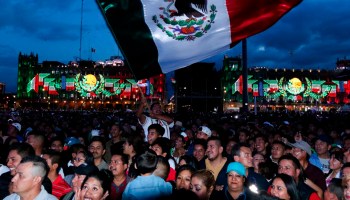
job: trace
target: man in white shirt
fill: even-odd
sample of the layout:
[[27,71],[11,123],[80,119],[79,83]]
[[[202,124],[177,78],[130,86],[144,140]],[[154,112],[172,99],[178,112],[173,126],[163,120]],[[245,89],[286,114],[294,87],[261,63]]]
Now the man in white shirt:
[[146,116],[143,112],[144,108],[147,107],[147,101],[145,98],[141,98],[141,103],[137,112],[136,115],[138,119],[139,123],[143,128],[145,136],[145,141],[147,141],[148,129],[148,127],[152,124],[160,124],[165,130],[163,137],[170,139],[170,129],[168,128],[172,128],[174,125],[174,120],[170,117],[163,114],[161,106],[159,102],[155,102],[149,107],[150,116]]

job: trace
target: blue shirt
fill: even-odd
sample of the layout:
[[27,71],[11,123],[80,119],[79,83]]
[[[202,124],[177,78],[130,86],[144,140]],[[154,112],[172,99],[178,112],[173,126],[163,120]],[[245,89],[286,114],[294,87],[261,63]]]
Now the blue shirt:
[[170,196],[172,193],[172,185],[169,183],[164,181],[164,179],[154,175],[151,175],[147,176],[139,176],[128,184],[123,194],[122,199],[125,200],[134,200],[139,199],[146,200],[157,199],[163,197]]

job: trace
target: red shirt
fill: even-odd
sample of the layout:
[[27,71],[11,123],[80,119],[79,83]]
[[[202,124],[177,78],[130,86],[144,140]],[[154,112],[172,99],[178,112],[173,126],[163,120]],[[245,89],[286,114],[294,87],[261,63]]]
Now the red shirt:
[[60,197],[66,194],[71,191],[71,187],[70,186],[61,176],[62,175],[58,175],[58,177],[53,181],[52,186],[52,195],[56,196],[59,200],[60,198]]

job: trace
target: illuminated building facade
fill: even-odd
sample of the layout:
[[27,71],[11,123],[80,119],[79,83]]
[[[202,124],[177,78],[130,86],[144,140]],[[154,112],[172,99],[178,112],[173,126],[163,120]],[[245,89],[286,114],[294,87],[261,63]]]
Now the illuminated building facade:
[[[248,69],[248,96],[251,107],[253,106],[254,99],[258,101],[259,105],[269,106],[284,105],[282,106],[291,105],[296,106],[300,105],[304,106],[321,106],[326,107],[332,105],[340,105],[350,103],[350,76],[339,76],[339,74],[350,74],[346,66],[348,65],[342,65],[343,69],[341,69],[337,66],[336,70],[331,71],[310,69],[306,70],[302,69],[271,69],[263,67],[256,67]],[[241,106],[243,87],[243,79],[241,73],[241,62],[239,58],[230,58],[226,57],[224,60],[223,75],[222,81],[223,83],[223,103],[224,111],[236,110]],[[337,64],[345,64],[338,60]],[[349,64],[350,62],[344,62]]]
[[32,54],[29,56],[20,54],[18,69],[19,73],[18,78],[18,91],[17,89],[18,98],[22,100],[22,104],[28,104],[32,105],[46,103],[51,107],[65,107],[84,108],[107,107],[114,108],[118,105],[132,105],[141,98],[140,89],[146,98],[160,100],[164,99],[165,95],[165,75],[161,74],[144,80],[135,81],[132,74],[121,58],[112,56],[110,60],[104,62],[100,61],[96,62],[92,61],[86,61],[72,62],[65,64],[55,61],[45,61],[38,65],[38,55],[36,55],[33,60]]

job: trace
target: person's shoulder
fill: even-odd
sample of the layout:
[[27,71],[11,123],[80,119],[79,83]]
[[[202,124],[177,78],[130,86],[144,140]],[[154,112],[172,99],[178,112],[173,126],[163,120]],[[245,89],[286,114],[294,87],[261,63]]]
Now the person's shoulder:
[[14,193],[12,194],[11,194],[5,197],[4,200],[15,200],[20,199],[19,195],[18,195]]

